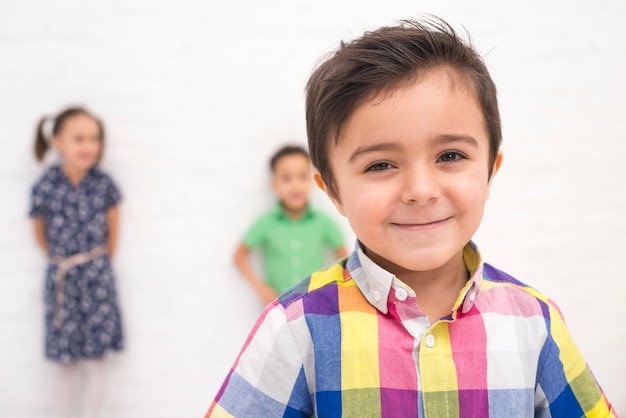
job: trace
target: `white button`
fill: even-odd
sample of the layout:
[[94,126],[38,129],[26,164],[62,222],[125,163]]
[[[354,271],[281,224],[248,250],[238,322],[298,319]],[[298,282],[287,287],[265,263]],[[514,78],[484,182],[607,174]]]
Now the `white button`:
[[398,300],[403,301],[408,297],[408,292],[403,288],[399,288],[395,290],[395,295]]
[[381,296],[379,292],[376,290],[372,292],[372,295],[375,301],[379,302],[381,300]]
[[292,260],[292,266],[295,267],[299,266],[300,264],[300,259],[297,257],[293,257]]
[[426,345],[428,348],[432,348],[434,346],[435,342],[435,338],[432,334],[428,334],[426,337],[425,341]]
[[300,241],[295,239],[293,241],[292,239],[291,245],[292,249],[299,249],[300,247]]

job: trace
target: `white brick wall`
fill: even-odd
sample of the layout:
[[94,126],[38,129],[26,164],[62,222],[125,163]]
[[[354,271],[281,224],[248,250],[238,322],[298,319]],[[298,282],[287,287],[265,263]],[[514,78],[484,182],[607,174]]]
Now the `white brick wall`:
[[[116,265],[127,334],[127,351],[112,359],[104,417],[202,417],[261,307],[231,264],[231,254],[248,222],[273,202],[267,184],[266,159],[276,146],[287,140],[304,142],[303,87],[310,72],[322,54],[363,31],[423,12],[434,12],[468,29],[483,52],[499,87],[504,129],[505,164],[496,180],[484,222],[476,238],[487,260],[550,295],[560,304],[580,348],[618,411],[626,411],[624,386],[626,329],[620,325],[624,315],[626,232],[626,123],[626,7],[623,1],[529,1],[516,3],[488,0],[472,2],[402,1],[208,1],[4,0],[0,3],[0,242],[0,417],[49,417],[49,391],[55,367],[42,359],[42,274],[45,261],[37,251],[26,214],[30,187],[41,171],[31,155],[35,119],[71,103],[85,103],[105,120],[109,138],[103,166],[115,176],[124,193],[122,236]],[[314,199],[322,208],[332,208],[319,192]],[[226,316],[223,311],[235,307],[238,311]]]

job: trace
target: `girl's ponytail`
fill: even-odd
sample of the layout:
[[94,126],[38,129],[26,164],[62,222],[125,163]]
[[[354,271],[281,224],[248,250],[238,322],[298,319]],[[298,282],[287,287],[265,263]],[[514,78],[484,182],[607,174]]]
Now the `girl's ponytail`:
[[45,154],[49,147],[48,141],[47,141],[45,136],[43,130],[44,125],[48,119],[44,116],[40,121],[37,126],[36,134],[35,145],[34,149],[36,158],[40,163],[43,159]]

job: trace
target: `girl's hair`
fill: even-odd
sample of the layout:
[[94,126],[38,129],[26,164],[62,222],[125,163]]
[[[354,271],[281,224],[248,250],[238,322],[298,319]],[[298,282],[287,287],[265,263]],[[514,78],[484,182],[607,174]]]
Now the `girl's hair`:
[[[92,119],[97,123],[99,131],[99,138],[101,145],[100,155],[98,158],[98,163],[103,151],[105,137],[103,123],[95,116],[82,107],[70,107],[63,111],[55,117],[43,117],[39,122],[37,126],[35,142],[35,155],[38,161],[42,161],[46,153],[50,146],[49,143],[50,139],[61,132],[67,120],[75,116],[84,115]],[[53,122],[52,132],[50,138],[47,138],[43,131],[44,126],[47,121]]]

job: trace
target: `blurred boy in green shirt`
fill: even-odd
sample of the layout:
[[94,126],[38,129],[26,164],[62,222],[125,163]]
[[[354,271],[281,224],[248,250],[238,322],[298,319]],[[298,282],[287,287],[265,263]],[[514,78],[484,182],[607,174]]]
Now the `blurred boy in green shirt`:
[[[326,215],[312,208],[308,201],[312,183],[311,162],[308,154],[303,147],[287,145],[279,149],[269,161],[272,172],[272,186],[279,200],[275,208],[262,215],[246,233],[235,254],[235,263],[244,276],[248,280],[264,303],[270,303],[277,295],[324,266],[325,247],[332,249],[338,258],[346,256],[347,252],[343,244],[343,235],[335,223]],[[260,278],[249,262],[249,252],[256,248],[261,248],[264,267],[265,279]]]

